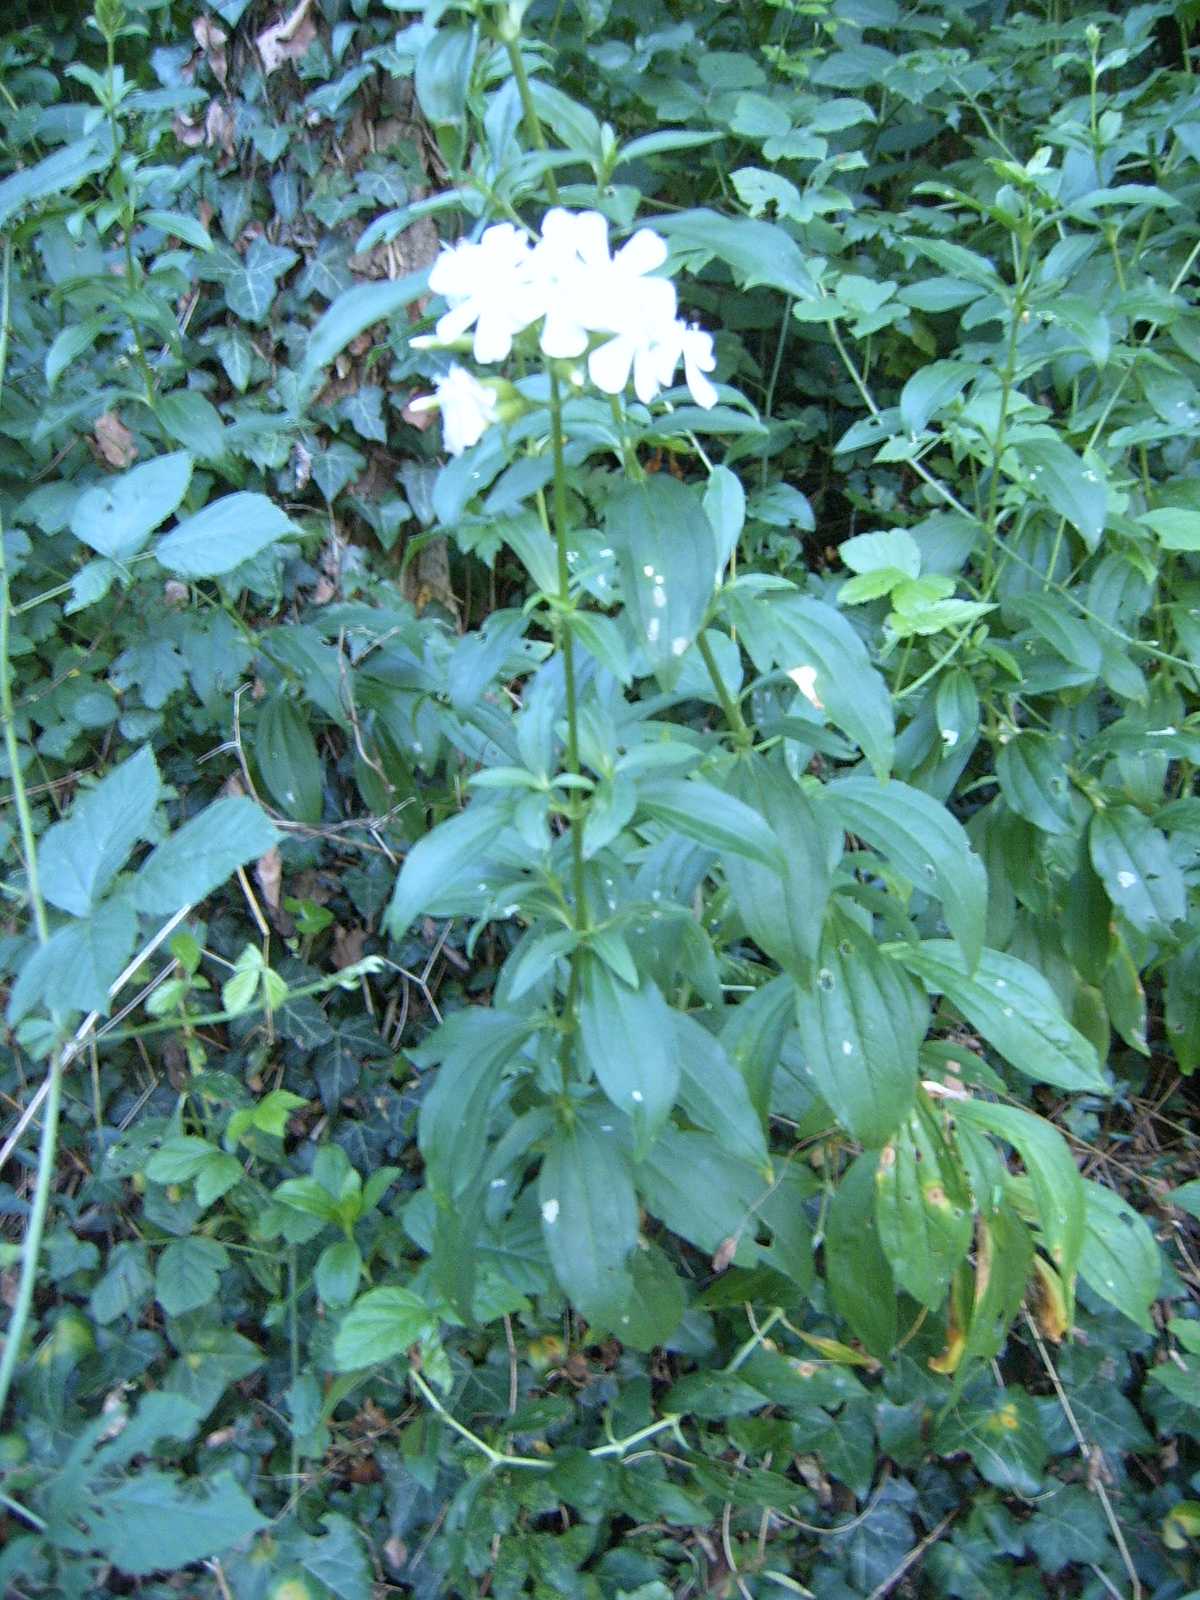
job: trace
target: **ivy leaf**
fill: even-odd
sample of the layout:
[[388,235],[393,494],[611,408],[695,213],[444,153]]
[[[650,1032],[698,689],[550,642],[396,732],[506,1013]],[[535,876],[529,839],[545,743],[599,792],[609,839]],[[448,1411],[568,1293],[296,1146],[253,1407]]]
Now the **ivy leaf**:
[[265,320],[276,298],[278,280],[295,265],[299,258],[297,252],[260,238],[253,241],[243,257],[228,246],[219,246],[198,265],[198,276],[222,283],[229,311],[244,321],[257,324]]
[[1011,1384],[986,1403],[961,1406],[946,1418],[934,1435],[934,1448],[942,1455],[967,1452],[983,1479],[1001,1489],[1030,1499],[1039,1492],[1048,1452],[1035,1402],[1022,1388]]

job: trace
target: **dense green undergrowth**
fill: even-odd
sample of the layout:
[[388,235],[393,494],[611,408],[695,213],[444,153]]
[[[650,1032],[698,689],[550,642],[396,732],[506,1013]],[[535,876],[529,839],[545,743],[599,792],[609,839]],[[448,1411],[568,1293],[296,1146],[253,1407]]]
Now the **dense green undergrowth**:
[[[1200,1060],[1200,470],[1200,97],[1189,59],[1193,7],[834,0],[404,4],[397,0],[103,0],[29,10],[0,41],[0,497],[6,1015],[0,1589],[8,1596],[551,1597],[1189,1596],[1200,1530],[1200,1203],[1191,1075]],[[628,249],[629,304],[670,308],[629,375],[606,342],[628,310],[578,296],[516,313],[499,256],[576,228],[599,251],[602,233]],[[438,242],[484,241],[470,286],[454,288]]]

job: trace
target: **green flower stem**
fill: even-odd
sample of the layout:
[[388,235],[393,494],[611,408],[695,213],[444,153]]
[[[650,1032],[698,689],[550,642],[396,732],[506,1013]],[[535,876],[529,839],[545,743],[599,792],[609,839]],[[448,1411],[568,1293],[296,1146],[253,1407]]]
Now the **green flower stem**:
[[[546,152],[548,148],[541,122],[534,104],[528,77],[517,39],[505,37],[503,41],[522,104],[528,136],[539,151]],[[548,167],[545,174],[546,189],[552,204],[558,205],[561,200],[553,171]]]
[[997,572],[996,566],[1001,462],[1007,439],[1010,400],[1015,383],[1017,367],[1017,349],[1023,318],[1026,312],[1026,295],[1029,247],[1029,239],[1023,235],[1016,246],[1014,294],[1004,366],[1000,375],[1001,389],[1000,410],[995,434],[992,441],[991,477],[985,518],[986,540],[983,554],[981,590],[985,597],[990,596]]
[[[116,1030],[104,1035],[107,1042],[121,1042],[164,1032],[178,1032],[185,1027],[190,1030],[202,1027],[214,1026],[262,1012],[280,1009],[269,1005],[265,999],[259,998],[247,1007],[209,1012],[201,1015],[176,1016],[126,1029]],[[294,988],[289,988],[284,1001],[317,995],[345,984],[346,972],[341,973]]]
[[730,693],[721,676],[715,656],[702,628],[696,638],[696,643],[709,675],[736,743],[741,750],[749,750],[753,743],[753,735],[743,716],[736,700]]
[[[552,450],[554,470],[553,505],[558,584],[557,598],[561,612],[560,634],[563,657],[567,716],[567,771],[574,776],[580,776],[577,690],[576,686],[574,641],[569,622],[571,604],[568,544],[567,477],[563,447],[562,400],[558,375],[550,368]],[[588,920],[584,881],[583,820],[580,814],[581,800],[574,794],[571,801],[571,842],[576,924],[580,931],[586,931]]]

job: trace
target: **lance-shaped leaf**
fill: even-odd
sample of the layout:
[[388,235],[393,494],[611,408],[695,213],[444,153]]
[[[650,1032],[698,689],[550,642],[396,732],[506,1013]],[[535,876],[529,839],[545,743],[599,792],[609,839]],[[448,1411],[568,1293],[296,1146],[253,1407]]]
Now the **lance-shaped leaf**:
[[751,1101],[745,1081],[732,1062],[720,1040],[690,1016],[672,1012],[677,1056],[681,1071],[679,1098],[688,1119],[713,1134],[727,1151],[759,1169],[768,1171],[770,1163],[762,1124]]
[[962,953],[953,942],[932,940],[918,946],[894,945],[888,951],[932,991],[942,993],[1011,1065],[1033,1080],[1072,1090],[1106,1091],[1106,1084],[1094,1046],[1067,1021],[1049,984],[1037,971],[1019,959],[985,948],[975,973],[969,973]]
[[225,797],[214,802],[185,823],[154,850],[140,868],[134,882],[134,900],[139,911],[168,917],[186,905],[200,903],[243,863],[262,857],[280,837],[260,807],[245,797]]
[[722,858],[726,877],[739,913],[753,940],[799,981],[809,981],[819,944],[828,901],[832,870],[841,848],[841,831],[830,826],[829,815],[816,804],[809,792],[784,772],[756,756],[739,763],[729,779],[732,791],[767,821],[779,846],[779,863],[766,866],[740,852],[727,851]]
[[759,862],[771,870],[782,871],[784,864],[779,842],[763,817],[744,802],[699,779],[645,779],[638,786],[638,800],[641,811],[686,836],[719,851],[733,853]]
[[637,989],[617,977],[606,963],[593,957],[583,962],[580,990],[579,1019],[582,1058],[612,1103],[632,1119],[638,1158],[646,1154],[665,1122],[679,1094],[680,1074],[675,1017],[654,982],[645,978]]
[[608,540],[618,554],[628,615],[653,671],[661,673],[671,668],[690,646],[703,624],[716,579],[717,547],[713,530],[698,492],[664,474],[620,486],[607,502],[605,514]]
[[419,839],[406,856],[383,920],[385,930],[395,941],[402,939],[415,918],[422,913],[435,912],[442,892],[457,882],[466,865],[477,859],[511,824],[511,807],[504,800],[488,803],[477,799],[466,811],[443,822]]
[[954,1271],[965,1257],[972,1237],[972,1218],[962,1174],[934,1119],[917,1111],[882,1152],[876,1175],[876,1215],[880,1243],[899,1284],[929,1309],[937,1309],[943,1302]]
[[475,1007],[453,1014],[413,1056],[420,1066],[440,1061],[433,1083],[422,1103],[418,1124],[418,1141],[425,1164],[427,1185],[440,1201],[449,1202],[476,1183],[486,1147],[492,1106],[501,1080],[511,1067],[534,1025],[531,1018]]
[[987,874],[959,822],[932,797],[896,780],[884,784],[866,775],[855,775],[830,783],[821,795],[846,831],[860,836],[883,853],[918,890],[941,898],[947,924],[963,950],[969,968],[975,968],[983,948],[987,903]]
[[918,1050],[927,1028],[928,1010],[916,986],[908,982],[857,922],[836,913],[828,923],[818,956],[819,967],[812,985],[798,989],[797,1017],[805,1070],[846,1131],[866,1145],[880,1146],[894,1134],[913,1107],[918,1075]]
[[1085,1239],[1086,1215],[1085,1189],[1066,1141],[1048,1121],[1020,1108],[971,1099],[955,1102],[955,1116],[959,1120],[997,1135],[1018,1151],[1028,1175],[1043,1239],[1049,1254],[1060,1273],[1070,1295]]
[[896,1298],[891,1267],[880,1243],[876,1219],[875,1175],[880,1157],[877,1151],[867,1151],[853,1163],[839,1181],[827,1214],[825,1236],[826,1281],[833,1307],[872,1354],[881,1359],[889,1357],[897,1336]]
[[883,678],[871,663],[866,647],[846,617],[822,601],[792,593],[773,601],[760,594],[758,585],[748,585],[725,592],[723,603],[760,672],[780,668],[792,678],[807,700],[860,745],[878,779],[886,780],[894,757],[894,718],[891,698]]
[[1152,1231],[1145,1219],[1114,1191],[1091,1180],[1084,1180],[1086,1203],[1086,1227],[1078,1273],[1095,1293],[1107,1301],[1148,1332],[1153,1331],[1149,1310],[1157,1296],[1162,1273],[1162,1257]]
[[634,1293],[628,1261],[637,1239],[638,1209],[630,1167],[615,1126],[601,1116],[578,1116],[571,1126],[556,1130],[542,1163],[538,1185],[543,1237],[556,1276],[572,1305],[587,1320],[619,1334],[621,1320]]
[[1186,915],[1186,891],[1182,873],[1171,856],[1166,837],[1133,806],[1119,806],[1095,813],[1088,833],[1091,861],[1112,903],[1136,930],[1160,937],[1170,937],[1172,926]]

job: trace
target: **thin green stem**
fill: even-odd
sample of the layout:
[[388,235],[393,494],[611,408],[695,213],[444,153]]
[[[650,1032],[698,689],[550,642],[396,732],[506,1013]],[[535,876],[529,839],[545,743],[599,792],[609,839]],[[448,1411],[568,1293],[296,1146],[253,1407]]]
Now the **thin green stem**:
[[[848,374],[871,415],[878,421],[881,413],[847,349],[836,324],[830,321],[829,328],[832,341]],[[946,503],[969,520],[975,520],[971,511],[933,474],[917,459],[913,458],[908,463],[914,472]]]
[[[553,504],[560,616],[560,633],[563,657],[567,718],[566,762],[568,772],[577,777],[580,773],[577,691],[575,669],[574,639],[570,625],[571,598],[568,553],[569,519],[567,501],[567,477],[564,452],[561,388],[557,374],[550,368],[552,450],[554,471]],[[571,844],[576,923],[580,931],[586,931],[588,920],[584,879],[583,828],[578,794],[573,794],[571,805]]]
[[[528,136],[539,151],[547,152],[548,148],[543,128],[534,103],[528,77],[518,39],[505,37],[504,43],[513,75],[522,104]],[[547,166],[545,174],[546,189],[552,204],[559,205],[560,198],[553,170]]]
[[[59,1043],[51,1058],[33,1198],[22,1247],[21,1272],[0,1362],[0,1413],[2,1417],[20,1355],[32,1303],[56,1160],[61,1101],[63,1053]],[[39,885],[32,822],[14,724],[8,644],[10,596],[2,526],[0,526],[0,714],[3,718],[6,750],[10,765],[14,799],[18,812],[30,903],[39,942],[44,944],[49,937],[46,913]],[[6,370],[11,299],[12,239],[5,243],[0,289],[0,395],[2,399]]]
[[696,643],[709,675],[736,743],[740,749],[749,750],[753,743],[753,735],[743,716],[735,698],[731,695],[721,676],[715,656],[703,629],[697,635]]
[[995,556],[998,533],[1000,466],[1007,439],[1009,402],[1015,382],[1017,363],[1017,351],[1022,319],[1025,313],[1025,293],[1028,258],[1028,242],[1022,238],[1015,266],[1014,295],[1004,368],[1001,373],[1000,411],[992,444],[991,478],[985,519],[986,541],[983,558],[983,593],[990,593],[996,564]]

